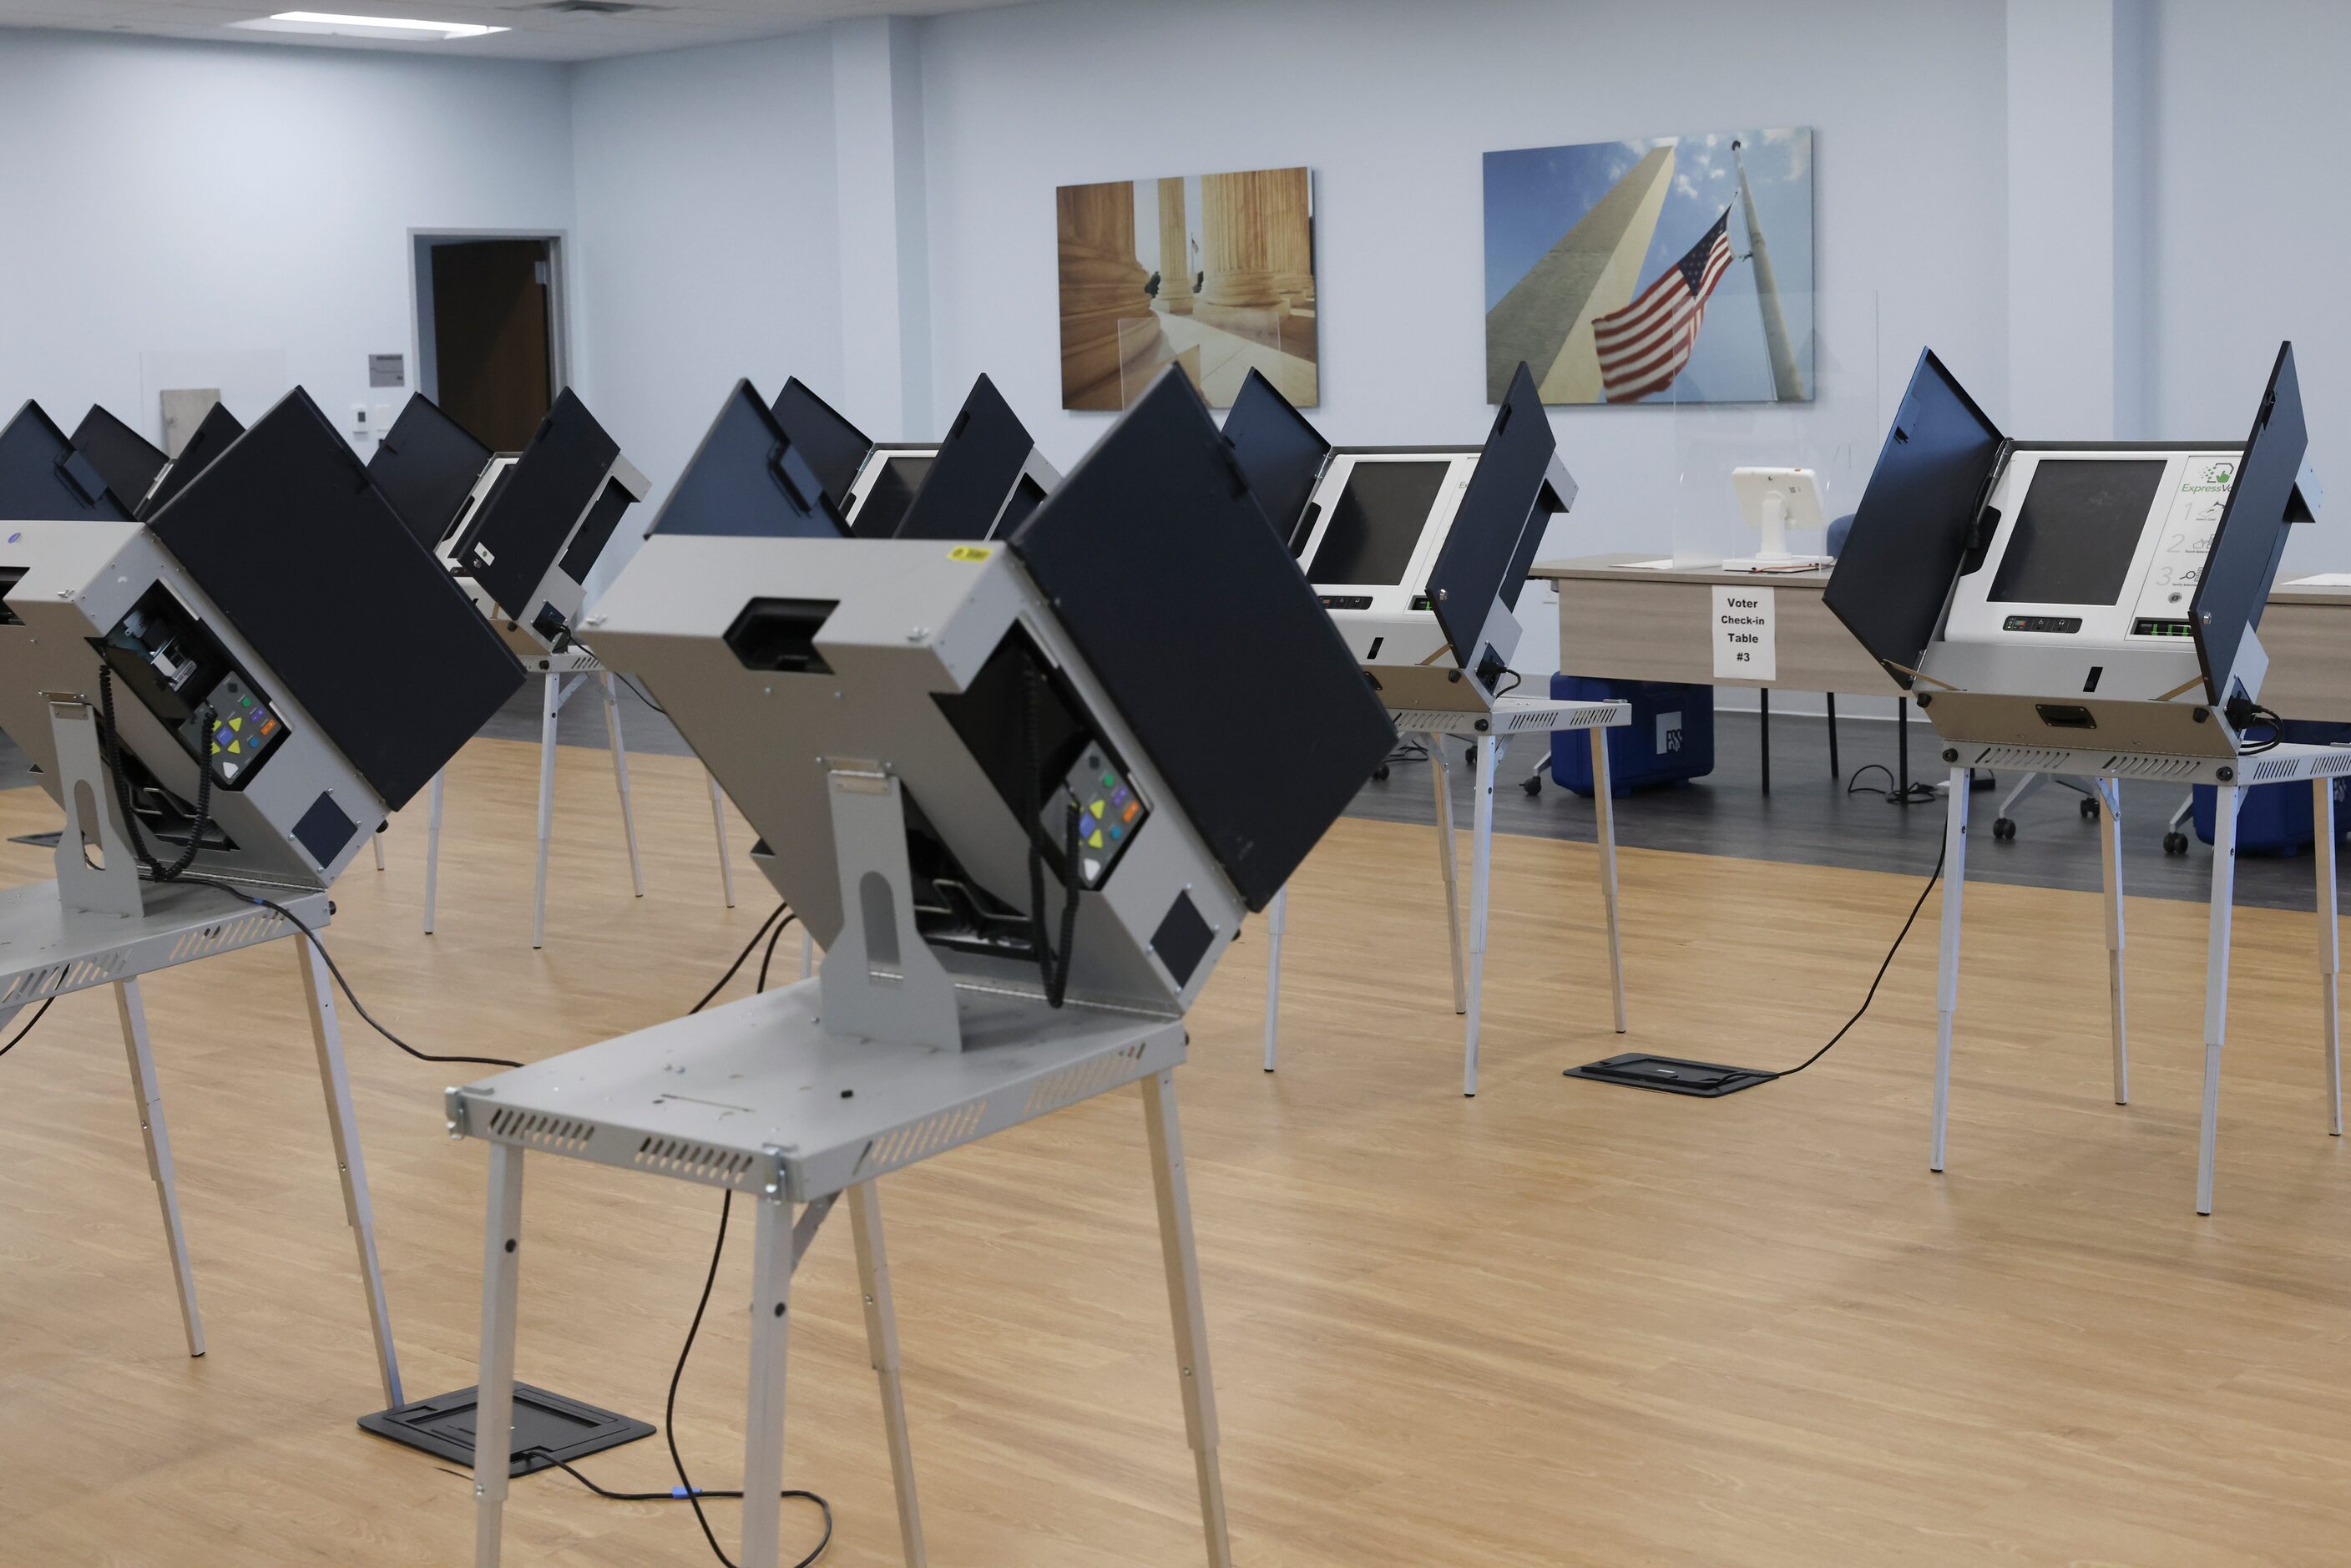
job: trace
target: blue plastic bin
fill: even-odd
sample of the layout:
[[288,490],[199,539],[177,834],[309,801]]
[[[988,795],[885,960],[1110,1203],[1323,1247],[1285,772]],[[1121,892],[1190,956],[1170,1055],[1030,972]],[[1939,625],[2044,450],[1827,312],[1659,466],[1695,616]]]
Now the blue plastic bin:
[[[1605,730],[1613,798],[1640,789],[1682,782],[1711,773],[1714,764],[1714,689],[1708,685],[1618,681],[1556,674],[1552,678],[1552,696],[1566,700],[1629,700],[1633,709],[1630,725]],[[1552,771],[1557,784],[1589,799],[1594,792],[1588,731],[1562,730],[1552,736]]]
[[[2314,816],[2312,793],[2307,781],[2253,786],[2245,790],[2239,810],[2237,841],[2240,853],[2275,855],[2299,854],[2314,841]],[[2351,738],[2351,725],[2288,722],[2282,739],[2294,744],[2326,744]],[[2201,843],[2213,843],[2218,791],[2212,785],[2192,786],[2194,831]],[[2351,796],[2351,780],[2337,779],[2332,785],[2337,837],[2351,829],[2345,808]]]

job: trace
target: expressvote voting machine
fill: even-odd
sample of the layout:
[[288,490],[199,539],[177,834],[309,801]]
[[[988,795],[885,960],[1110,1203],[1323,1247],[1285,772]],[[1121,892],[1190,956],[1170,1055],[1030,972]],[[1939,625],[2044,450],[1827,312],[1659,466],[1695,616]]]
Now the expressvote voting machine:
[[853,538],[981,540],[1012,531],[1059,482],[1059,476],[1036,447],[1033,438],[986,374],[981,374],[942,442],[925,444],[876,444],[796,378],[788,382],[770,410],[800,461],[807,465]]
[[[1178,373],[1160,380],[1037,510],[995,542],[848,538],[769,407],[739,384],[637,554],[587,623],[609,659],[645,681],[767,841],[763,871],[826,950],[818,977],[450,1091],[450,1129],[492,1147],[480,1427],[502,1427],[513,1369],[521,1160],[531,1150],[737,1189],[758,1208],[743,1563],[775,1565],[791,1265],[837,1197],[851,1207],[910,1563],[924,1560],[880,1236],[877,1177],[1129,1082],[1142,1085],[1186,1413],[1211,1562],[1228,1563],[1209,1366],[1172,1083],[1187,1045],[1185,1014],[1249,910],[1263,908],[1393,744],[1394,729],[1265,519],[1198,397]],[[480,1564],[495,1563],[507,1465],[476,1455]]]
[[[1431,763],[1452,949],[1456,1011],[1466,1014],[1464,1093],[1475,1094],[1490,867],[1493,781],[1500,747],[1513,735],[1585,727],[1591,732],[1616,1031],[1625,1029],[1613,825],[1604,729],[1629,722],[1629,705],[1517,695],[1521,676],[1509,666],[1522,631],[1516,606],[1549,520],[1569,510],[1576,493],[1531,375],[1521,367],[1482,447],[1347,448],[1331,446],[1264,377],[1252,371],[1228,418],[1224,431],[1279,537],[1286,542],[1401,733],[1423,735]],[[1447,745],[1469,739],[1476,761],[1472,880],[1466,964],[1458,900]],[[1286,899],[1271,909],[1264,1068],[1276,1068],[1280,942],[1286,922]]]
[[2206,1068],[2198,1209],[2210,1213],[2220,1058],[2225,1029],[2236,810],[2246,786],[2310,780],[2315,800],[2325,1044],[2334,1128],[2340,1133],[2331,779],[2351,772],[2351,747],[2281,744],[2282,720],[2259,702],[2267,662],[2257,630],[2292,526],[2314,520],[2319,503],[2291,345],[2283,345],[2243,439],[2165,444],[2028,442],[2006,437],[1930,350],[1908,386],[1826,591],[1826,603],[1932,720],[1950,768],[1932,1167],[1943,1169],[1971,768],[2076,775],[2093,781],[2102,819],[2116,1102],[2128,1097],[2119,851],[2120,780],[2131,779],[2218,787],[2206,990]]
[[[413,395],[370,459],[369,471],[421,542],[433,551],[541,685],[541,748],[532,946],[543,946],[549,854],[551,842],[557,723],[560,710],[591,681],[601,696],[634,893],[643,897],[644,887],[613,677],[577,634],[589,580],[631,507],[646,497],[648,482],[574,392],[566,388],[519,453],[493,453],[427,397]],[[446,781],[435,775],[430,799],[423,930],[434,931],[437,907],[437,861]],[[723,810],[713,792],[722,875],[731,904]]]
[[[0,891],[0,1020],[64,993],[113,985],[191,1354],[204,1343],[139,983],[143,974],[293,936],[350,1221],[355,1235],[384,1391],[396,1403],[401,1390],[374,1243],[372,1217],[326,967],[288,919],[324,928],[331,913],[326,892],[388,812],[407,800],[521,682],[517,664],[396,517],[333,426],[298,389],[210,462],[145,524],[94,510],[0,524],[0,727],[27,753],[42,789],[65,812],[54,882]],[[59,496],[95,503],[76,456],[48,453],[46,480]]]

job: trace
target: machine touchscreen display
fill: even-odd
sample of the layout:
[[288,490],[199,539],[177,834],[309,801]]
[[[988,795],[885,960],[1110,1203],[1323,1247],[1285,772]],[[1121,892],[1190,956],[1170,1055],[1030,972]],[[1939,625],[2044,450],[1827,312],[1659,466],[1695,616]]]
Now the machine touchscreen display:
[[2162,459],[2069,459],[2041,460],[2030,484],[1989,595],[1990,601],[2092,605],[2117,603],[2167,465]]
[[1314,584],[1394,585],[1400,582],[1450,465],[1447,461],[1426,462],[1357,462],[1341,495],[1307,571]]

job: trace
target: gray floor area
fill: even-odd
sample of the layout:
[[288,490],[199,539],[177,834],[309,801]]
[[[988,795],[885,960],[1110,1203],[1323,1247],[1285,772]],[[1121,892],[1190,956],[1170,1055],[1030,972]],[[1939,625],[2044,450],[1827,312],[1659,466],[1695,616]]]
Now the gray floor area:
[[[1944,821],[1943,802],[1895,807],[1881,793],[1850,791],[1855,782],[1882,791],[1891,781],[1887,770],[1896,764],[1895,727],[1888,722],[1846,720],[1839,728],[1842,778],[1830,777],[1825,721],[1782,716],[1771,721],[1773,792],[1761,793],[1757,716],[1722,712],[1716,716],[1716,770],[1701,781],[1637,792],[1617,801],[1617,837],[1623,846],[1925,875],[1936,861]],[[1995,841],[1991,831],[1999,800],[2016,780],[2005,776],[1973,798],[1969,879],[2092,891],[2102,885],[2095,831],[2077,812],[2077,794],[2051,786],[2021,807],[2015,840]],[[2126,783],[2124,789],[2125,887],[2137,895],[2201,901],[2209,894],[2210,852],[2192,837],[2186,856],[2167,856],[2160,849],[2166,821],[2185,792],[2177,787]],[[1506,750],[1498,778],[1497,832],[1591,841],[1594,830],[1594,804],[1548,781],[1531,798],[1518,786],[1547,752],[1541,741],[1525,738]],[[2242,904],[2298,910],[2311,907],[2313,862],[2306,853],[2284,857],[2240,855],[2236,899]],[[1426,825],[1436,814],[1425,762],[1395,764],[1387,781],[1369,783],[1350,810],[1355,816]],[[623,682],[618,704],[625,741],[632,752],[682,756],[689,750],[667,720]],[[560,743],[602,747],[606,741],[601,703],[591,685],[568,700],[558,720]],[[541,690],[534,679],[483,727],[485,737],[529,741],[539,735]],[[1932,782],[1942,777],[1930,729],[1912,725],[1913,779]],[[0,789],[29,784],[21,751],[0,736]],[[1472,770],[1457,765],[1453,780],[1457,825],[1471,824]]]
[[[1615,832],[1622,846],[1926,875],[1937,861],[1946,803],[1892,806],[1882,793],[1847,792],[1853,783],[1881,790],[1891,779],[1872,765],[1896,766],[1896,728],[1891,722],[1846,720],[1838,727],[1842,779],[1830,776],[1825,720],[1779,716],[1771,720],[1772,793],[1761,792],[1759,721],[1754,714],[1718,713],[1715,768],[1708,778],[1618,798]],[[2018,809],[2018,837],[2002,842],[1991,834],[1999,801],[2018,779],[2005,775],[1972,797],[1967,874],[1970,880],[2095,892],[2103,883],[2095,828],[2078,814],[2079,794],[2053,786],[2044,787]],[[2129,894],[2199,901],[2208,897],[2212,858],[2190,829],[2188,854],[2169,857],[2160,848],[2168,818],[2186,794],[2184,787],[2126,782],[2123,794],[2124,887]],[[1531,799],[1518,786],[1548,753],[1543,742],[1526,738],[1509,747],[1497,774],[1496,831],[1590,841],[1594,834],[1594,803],[1545,781]],[[2300,910],[2312,907],[2313,861],[2306,852],[2296,856],[2239,855],[2236,897],[2240,904]],[[1395,765],[1387,782],[1369,784],[1352,809],[1354,814],[1403,822],[1433,824],[1436,809],[1424,762]],[[1930,729],[1914,723],[1909,745],[1914,781],[1937,782],[1944,776]],[[1456,751],[1453,783],[1457,826],[1469,827],[1473,779]]]

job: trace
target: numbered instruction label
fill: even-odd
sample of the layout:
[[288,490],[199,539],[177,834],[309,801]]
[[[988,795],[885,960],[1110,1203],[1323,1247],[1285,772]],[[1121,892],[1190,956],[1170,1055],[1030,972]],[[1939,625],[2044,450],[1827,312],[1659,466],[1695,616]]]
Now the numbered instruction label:
[[1716,678],[1769,682],[1776,680],[1775,619],[1774,588],[1716,585],[1713,589],[1713,630],[1714,672]]

